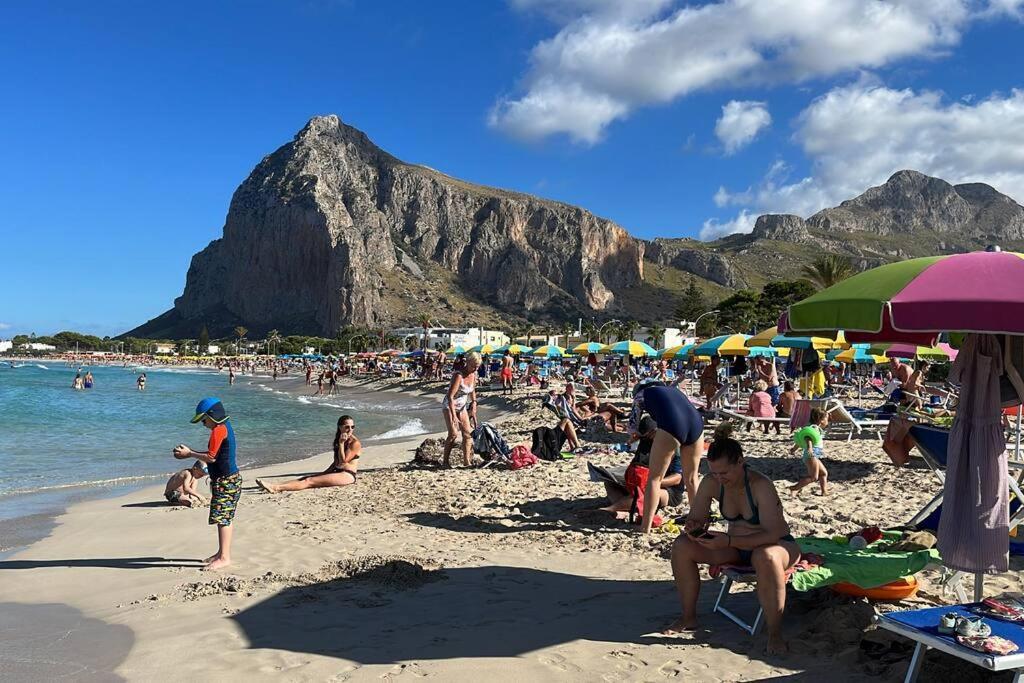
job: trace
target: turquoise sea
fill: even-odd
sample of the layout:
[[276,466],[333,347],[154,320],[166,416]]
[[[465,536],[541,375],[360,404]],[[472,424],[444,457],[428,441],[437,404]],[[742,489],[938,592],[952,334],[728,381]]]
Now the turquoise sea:
[[[231,387],[225,374],[210,370],[89,366],[96,380],[93,389],[74,391],[70,386],[78,368],[43,361],[16,366],[0,362],[0,551],[25,543],[40,532],[25,529],[49,518],[73,500],[123,491],[125,487],[158,483],[188,463],[172,458],[171,447],[182,442],[199,449],[205,448],[208,432],[200,425],[189,424],[197,402],[207,395],[221,398],[232,419],[238,442],[238,464],[243,468],[306,457],[329,450],[338,416],[346,412],[356,418],[358,435],[368,441],[412,435],[437,428],[440,415],[436,402],[424,397],[342,388],[334,398],[311,397],[312,390],[294,376],[276,382],[268,377],[239,376]],[[147,372],[146,391],[136,389],[136,371]]]

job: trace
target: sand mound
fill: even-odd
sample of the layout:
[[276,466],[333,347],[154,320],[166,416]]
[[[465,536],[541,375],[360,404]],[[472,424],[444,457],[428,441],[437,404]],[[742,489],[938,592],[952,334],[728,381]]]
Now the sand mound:
[[445,578],[440,565],[434,561],[411,557],[383,555],[367,555],[327,564],[314,572],[298,574],[287,574],[268,572],[259,577],[248,579],[232,576],[222,576],[210,581],[186,583],[178,587],[177,592],[183,600],[195,600],[216,595],[237,594],[249,596],[262,588],[299,587],[316,587],[343,581],[366,581],[391,590],[408,590]]
[[415,451],[413,462],[415,465],[434,468],[443,466],[443,461],[444,439],[432,439],[428,438],[423,441]]

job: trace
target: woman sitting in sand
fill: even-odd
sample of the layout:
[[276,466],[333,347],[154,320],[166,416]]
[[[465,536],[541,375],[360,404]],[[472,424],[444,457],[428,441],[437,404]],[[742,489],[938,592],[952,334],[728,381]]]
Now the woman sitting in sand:
[[472,432],[476,425],[476,386],[477,370],[481,362],[480,353],[472,352],[465,356],[463,368],[453,373],[449,388],[442,402],[442,411],[448,431],[448,436],[445,442],[443,458],[444,467],[451,467],[450,455],[461,433],[462,442],[463,464],[467,467],[472,466],[473,448]]
[[275,493],[325,487],[347,486],[356,483],[358,466],[357,462],[361,454],[361,443],[354,434],[355,426],[353,418],[348,415],[343,415],[339,418],[333,444],[334,457],[331,465],[322,473],[303,477],[297,480],[277,485],[268,484],[261,479],[256,479],[256,484],[267,493]]
[[[575,405],[583,417],[591,417],[597,415],[603,417],[608,428],[614,432],[619,432],[618,420],[628,417],[625,411],[609,402],[601,402],[598,398],[596,390],[593,386],[587,385],[586,390],[586,398]],[[568,396],[572,393],[575,398],[574,391],[570,391],[571,383],[566,386],[566,395]]]
[[[665,634],[695,630],[697,626],[696,610],[701,584],[698,564],[719,565],[723,564],[750,565],[756,570],[758,599],[763,610],[767,629],[767,654],[785,653],[787,647],[780,630],[785,603],[786,571],[799,561],[800,553],[784,516],[782,505],[772,480],[745,464],[741,445],[731,437],[732,423],[724,423],[718,427],[707,455],[711,474],[701,482],[682,533],[672,546],[672,570],[682,605],[682,616],[666,629]],[[727,532],[707,531],[712,503],[717,500],[722,518],[728,523]]]

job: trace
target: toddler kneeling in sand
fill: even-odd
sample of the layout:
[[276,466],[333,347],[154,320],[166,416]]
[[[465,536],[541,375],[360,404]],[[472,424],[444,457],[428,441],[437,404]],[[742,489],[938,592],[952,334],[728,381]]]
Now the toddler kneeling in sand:
[[196,482],[208,474],[206,465],[197,460],[190,468],[184,469],[172,475],[166,484],[164,496],[170,504],[188,507],[200,506],[206,504],[205,498],[196,490]]
[[828,425],[828,413],[821,409],[815,408],[810,411],[810,424],[796,431],[793,435],[794,445],[791,449],[791,454],[803,449],[803,460],[807,468],[807,476],[802,478],[795,484],[788,489],[792,492],[797,493],[808,485],[816,481],[820,484],[821,495],[827,495],[827,482],[828,472],[821,460],[823,453],[822,445],[823,441],[822,430]]

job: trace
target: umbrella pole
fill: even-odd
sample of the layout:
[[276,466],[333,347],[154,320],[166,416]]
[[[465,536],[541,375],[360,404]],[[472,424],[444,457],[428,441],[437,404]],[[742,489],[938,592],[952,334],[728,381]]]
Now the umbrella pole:
[[1018,405],[1016,420],[1016,437],[1014,457],[1015,461],[1022,459],[1020,454],[1022,437],[1021,433],[1022,421],[1022,412],[1024,412],[1024,405]]

